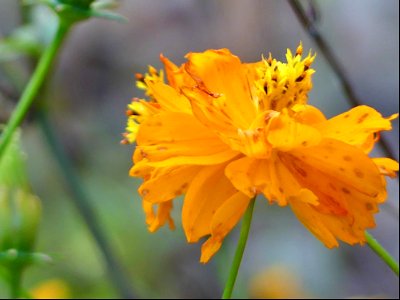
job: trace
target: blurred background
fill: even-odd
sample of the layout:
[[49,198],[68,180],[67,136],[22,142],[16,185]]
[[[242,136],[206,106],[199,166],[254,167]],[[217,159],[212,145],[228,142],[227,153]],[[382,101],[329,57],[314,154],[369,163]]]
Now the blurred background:
[[[120,0],[114,10],[130,20],[126,24],[96,19],[80,23],[74,27],[63,48],[57,67],[42,96],[46,98],[53,127],[71,159],[103,229],[136,294],[144,298],[219,298],[222,291],[238,237],[238,227],[229,235],[222,249],[208,265],[199,264],[200,244],[187,244],[180,225],[179,204],[173,209],[177,228],[174,232],[165,227],[151,235],[147,230],[137,191],[140,181],[128,176],[134,147],[119,145],[125,124],[125,109],[131,98],[143,94],[135,88],[134,73],[146,73],[148,64],[160,69],[159,53],[162,53],[177,64],[183,63],[185,53],[226,47],[246,62],[257,61],[269,52],[279,59],[283,59],[287,48],[295,49],[301,40],[305,50],[316,51],[314,87],[310,95],[310,103],[317,106],[329,117],[347,110],[350,106],[335,75],[314,43],[301,26],[287,1],[193,0]],[[366,247],[342,245],[339,249],[328,250],[301,225],[290,210],[268,205],[264,199],[258,198],[251,232],[234,293],[234,297],[284,298],[315,297],[319,298],[376,297],[399,298],[399,279]],[[69,298],[116,298],[120,296],[111,283],[101,255],[94,240],[72,202],[59,169],[37,124],[29,117],[23,128],[22,141],[28,160],[29,174],[33,190],[43,201],[43,217],[36,250],[49,254],[54,260],[53,265],[29,268],[24,278],[24,285],[28,290],[57,279],[69,290]],[[316,24],[346,72],[357,96],[386,116],[399,112],[399,2],[395,0],[323,0],[302,3],[308,8],[313,5]],[[32,26],[23,33],[45,45],[56,28],[54,13],[44,6],[32,6],[28,16],[25,8],[17,0],[0,0],[0,36],[6,40],[28,17]],[[24,85],[32,69],[32,59],[0,48],[0,124],[5,122],[17,98],[16,87]],[[388,180],[388,199],[377,216],[377,228],[371,231],[395,258],[399,260],[399,180]],[[384,134],[398,160],[399,146],[399,123],[397,118],[392,132]],[[6,297],[5,287],[0,282],[0,297]],[[378,148],[372,155],[384,155]]]

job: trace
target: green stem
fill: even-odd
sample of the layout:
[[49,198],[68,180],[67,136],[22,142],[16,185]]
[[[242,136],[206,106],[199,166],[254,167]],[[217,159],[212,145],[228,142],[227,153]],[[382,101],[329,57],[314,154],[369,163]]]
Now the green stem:
[[232,294],[235,283],[241,262],[245,248],[250,228],[255,200],[255,196],[250,202],[243,219],[242,224],[240,235],[237,247],[233,261],[231,267],[228,280],[225,287],[223,294],[222,299],[230,299]]
[[399,276],[399,266],[395,259],[394,259],[372,235],[367,232],[365,232],[366,239],[369,246],[384,262],[388,265],[397,276]]
[[8,122],[0,138],[0,160],[16,129],[22,122],[37,95],[47,76],[52,66],[59,49],[69,30],[72,24],[60,21],[54,38],[41,57],[35,70],[30,80],[21,96],[19,101]]
[[96,214],[91,205],[90,200],[74,169],[72,164],[56,135],[44,108],[39,106],[36,116],[51,151],[59,166],[66,183],[72,195],[71,199],[83,218],[97,245],[103,256],[108,274],[115,287],[123,298],[128,299],[137,298],[131,287],[130,282],[124,271],[124,269],[117,259],[113,250],[100,224]]
[[18,267],[14,267],[11,271],[9,284],[10,286],[10,298],[12,299],[16,299],[20,297],[21,293],[21,286],[22,272],[22,268]]

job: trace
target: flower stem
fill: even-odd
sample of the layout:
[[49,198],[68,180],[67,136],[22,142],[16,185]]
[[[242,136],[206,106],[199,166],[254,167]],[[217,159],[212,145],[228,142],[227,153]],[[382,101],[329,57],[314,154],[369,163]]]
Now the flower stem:
[[237,247],[233,261],[231,267],[228,280],[225,287],[223,294],[222,299],[230,299],[232,294],[235,283],[241,262],[242,258],[245,248],[249,232],[251,224],[252,217],[255,200],[255,196],[250,202],[243,219],[242,224],[240,235]]
[[366,239],[369,246],[384,262],[388,265],[397,276],[399,276],[399,266],[397,262],[395,260],[372,235],[367,232],[365,232]]
[[16,270],[12,270],[10,280],[10,298],[12,299],[16,299],[20,297],[21,292],[21,288],[22,270],[19,268],[14,269]]
[[41,57],[35,70],[31,78],[23,92],[18,103],[9,120],[0,138],[0,160],[16,129],[22,122],[27,112],[31,106],[44,82],[52,66],[59,49],[69,30],[72,24],[60,21],[54,38]]
[[36,117],[52,153],[60,168],[61,173],[72,196],[71,200],[82,217],[94,239],[103,257],[106,268],[112,282],[122,298],[127,299],[132,299],[137,297],[131,287],[130,282],[125,272],[123,267],[118,260],[111,246],[94,210],[91,205],[89,197],[78,177],[71,161],[59,141],[47,114],[43,107],[38,107],[36,113]]

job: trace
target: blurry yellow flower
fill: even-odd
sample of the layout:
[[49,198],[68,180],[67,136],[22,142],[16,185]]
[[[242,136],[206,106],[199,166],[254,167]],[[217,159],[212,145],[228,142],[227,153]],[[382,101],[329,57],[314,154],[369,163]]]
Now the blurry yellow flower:
[[254,276],[250,278],[249,289],[250,298],[255,299],[310,299],[310,293],[306,291],[301,282],[301,278],[297,275],[289,268],[283,265],[275,265],[255,274]]
[[71,297],[69,288],[67,284],[63,281],[58,279],[53,279],[44,282],[35,287],[30,293],[33,299],[65,299]]
[[315,71],[310,67],[315,56],[310,53],[303,59],[301,44],[294,55],[288,49],[285,64],[270,57],[255,63],[243,63],[226,49],[206,51],[202,53],[190,53],[185,57],[189,60],[179,67],[161,55],[168,83],[164,83],[164,75],[151,68],[148,75],[138,76],[140,88],[145,88],[149,101],[136,99],[129,105],[126,143],[137,141],[130,175],[145,179],[139,189],[150,231],[154,231],[167,222],[173,227],[170,212],[174,198],[185,194],[182,215],[183,226],[188,242],[196,242],[204,236],[210,236],[202,247],[201,262],[207,262],[219,249],[224,238],[238,222],[249,204],[250,198],[262,193],[270,202],[283,206],[289,205],[302,223],[329,248],[338,246],[338,239],[350,244],[364,244],[364,230],[375,226],[373,215],[387,196],[383,175],[395,176],[399,163],[387,158],[370,159],[368,154],[376,142],[380,131],[391,129],[391,122],[397,115],[386,118],[370,107],[360,106],[328,120],[320,110],[306,103],[308,93],[312,87],[311,76]]

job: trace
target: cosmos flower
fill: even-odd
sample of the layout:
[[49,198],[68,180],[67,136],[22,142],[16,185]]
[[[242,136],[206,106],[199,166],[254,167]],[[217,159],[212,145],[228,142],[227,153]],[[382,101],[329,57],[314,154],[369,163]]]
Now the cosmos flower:
[[301,222],[322,242],[330,248],[339,246],[338,239],[350,244],[365,244],[365,229],[375,227],[374,215],[386,198],[385,175],[394,177],[399,164],[388,158],[370,158],[368,154],[378,140],[380,130],[391,130],[391,122],[397,115],[386,118],[369,106],[359,106],[328,120],[316,107],[307,104],[308,93],[312,87],[311,77],[314,72],[311,65],[315,57],[311,52],[303,59],[301,44],[293,55],[288,49],[285,63],[269,57],[255,63],[243,63],[227,49],[209,50],[202,53],[188,53],[187,62],[179,67],[161,55],[165,70],[166,84],[163,73],[151,67],[145,76],[137,75],[137,86],[145,90],[148,101],[135,98],[128,107],[128,123],[124,143],[136,143],[130,175],[144,180],[139,189],[149,229],[153,231],[166,224],[175,227],[170,215],[173,200],[183,194],[182,223],[188,242],[196,242],[203,237],[209,236],[202,246],[201,262],[205,263],[218,251],[224,238],[240,220],[251,199],[261,193],[270,203],[290,207]]

